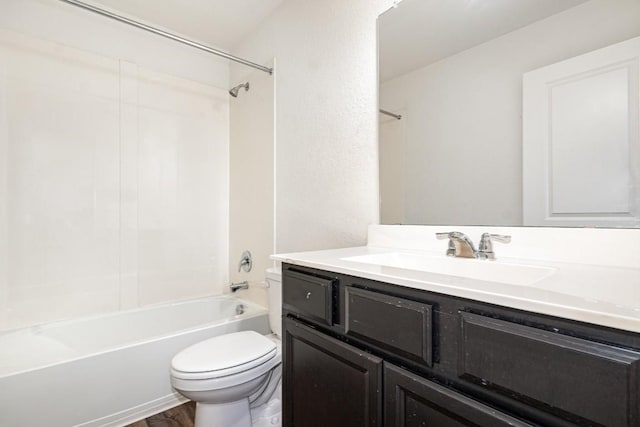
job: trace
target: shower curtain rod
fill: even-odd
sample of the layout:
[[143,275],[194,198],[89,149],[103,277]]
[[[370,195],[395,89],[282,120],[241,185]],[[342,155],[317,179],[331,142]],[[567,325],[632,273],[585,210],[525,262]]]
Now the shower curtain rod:
[[393,113],[383,109],[379,109],[379,112],[386,115],[396,118],[398,120],[400,120],[402,117],[402,115]]
[[76,0],[59,0],[66,3],[98,14],[130,25],[184,44],[233,61],[271,74],[273,73],[273,68],[269,68],[232,55],[225,52],[190,40],[136,21],[80,1]]

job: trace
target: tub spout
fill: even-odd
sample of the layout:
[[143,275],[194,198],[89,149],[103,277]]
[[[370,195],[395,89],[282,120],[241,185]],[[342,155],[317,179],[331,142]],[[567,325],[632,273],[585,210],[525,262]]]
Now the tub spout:
[[249,287],[248,281],[241,281],[243,282],[233,283],[230,286],[231,291],[234,293],[239,290],[242,289],[248,289]]

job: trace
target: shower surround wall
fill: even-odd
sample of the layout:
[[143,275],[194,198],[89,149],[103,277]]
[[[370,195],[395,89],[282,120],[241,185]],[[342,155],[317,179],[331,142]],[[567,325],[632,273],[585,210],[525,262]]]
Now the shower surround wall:
[[[229,244],[229,269],[231,282],[249,281],[250,288],[237,293],[243,298],[267,306],[267,294],[265,284],[265,268],[273,266],[269,256],[275,252],[274,243],[274,76],[254,69],[242,82],[250,81],[250,91],[241,89],[237,98],[230,98],[230,138],[233,142],[230,146],[230,208],[229,226],[231,238]],[[243,250],[251,250],[253,264],[251,272],[238,271],[238,264]],[[272,61],[264,64],[272,68],[276,64]],[[233,82],[231,86],[241,83]]]
[[[58,2],[6,1],[0,19],[0,237],[0,330],[65,318],[88,315],[221,292],[228,275],[228,103],[226,66],[163,40],[152,40],[125,27],[59,6]],[[89,36],[74,41],[71,30],[90,26]],[[206,82],[197,73],[220,71]],[[174,60],[182,60],[178,68],[165,59],[175,53]]]

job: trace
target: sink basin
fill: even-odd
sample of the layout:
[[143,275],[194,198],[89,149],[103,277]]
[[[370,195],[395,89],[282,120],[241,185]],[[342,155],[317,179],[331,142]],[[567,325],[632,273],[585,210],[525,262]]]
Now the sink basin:
[[342,258],[343,261],[348,261],[432,273],[514,285],[529,286],[554,273],[556,268],[507,263],[496,261],[479,260],[466,258],[456,258],[423,254],[393,252],[349,257]]

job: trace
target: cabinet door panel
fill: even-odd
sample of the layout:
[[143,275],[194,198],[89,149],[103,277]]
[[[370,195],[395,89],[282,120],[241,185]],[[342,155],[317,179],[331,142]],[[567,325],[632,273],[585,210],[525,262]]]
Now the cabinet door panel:
[[284,426],[289,427],[360,427],[380,426],[381,414],[382,360],[319,332],[312,328],[290,319],[284,319],[284,352]]
[[531,426],[526,423],[466,397],[449,389],[385,362],[384,374],[385,390],[385,427],[497,427],[506,426]]
[[621,348],[555,333],[484,316],[461,312],[461,336],[459,352],[459,376],[464,379],[479,383],[498,392],[535,405],[540,409],[583,424],[595,423],[613,427],[639,426],[640,352]]
[[345,287],[345,330],[347,334],[369,341],[385,349],[432,367],[432,337],[433,333],[431,305],[353,287]]

